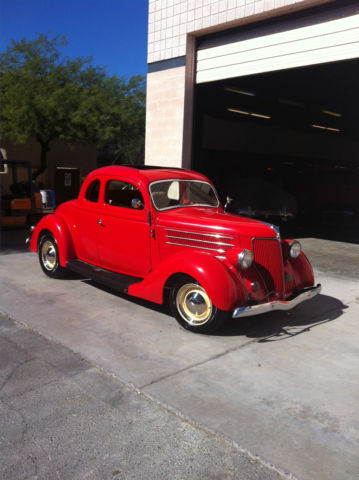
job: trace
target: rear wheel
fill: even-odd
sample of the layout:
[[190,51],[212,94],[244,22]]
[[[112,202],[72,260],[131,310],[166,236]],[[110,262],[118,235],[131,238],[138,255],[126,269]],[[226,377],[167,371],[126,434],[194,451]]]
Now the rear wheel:
[[200,333],[212,333],[220,327],[228,316],[228,312],[217,309],[213,304],[205,289],[191,277],[180,279],[171,291],[170,296],[170,304],[171,310],[177,321],[185,328],[192,331]]
[[53,235],[48,232],[41,234],[39,241],[38,248],[38,252],[40,265],[44,273],[48,276],[52,278],[63,278],[67,273],[65,268],[61,267],[59,260],[59,255],[57,243]]

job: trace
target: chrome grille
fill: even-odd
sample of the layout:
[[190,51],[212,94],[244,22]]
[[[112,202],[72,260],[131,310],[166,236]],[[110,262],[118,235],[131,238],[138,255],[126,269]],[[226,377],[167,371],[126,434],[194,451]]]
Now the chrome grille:
[[277,239],[253,239],[253,250],[255,262],[255,266],[265,285],[269,297],[277,294],[282,298],[284,294],[283,263],[280,241]]
[[166,244],[196,248],[222,253],[235,246],[234,238],[225,235],[204,233],[197,233],[185,231],[166,229]]

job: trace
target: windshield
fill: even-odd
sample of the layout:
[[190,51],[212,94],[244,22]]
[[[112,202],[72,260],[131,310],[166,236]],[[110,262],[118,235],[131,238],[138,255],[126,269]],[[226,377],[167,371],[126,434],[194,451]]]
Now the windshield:
[[185,180],[175,180],[166,180],[153,182],[149,187],[152,200],[154,205],[157,210],[165,210],[173,208],[192,206],[202,206],[219,207],[219,202],[214,189],[209,183],[201,181]]

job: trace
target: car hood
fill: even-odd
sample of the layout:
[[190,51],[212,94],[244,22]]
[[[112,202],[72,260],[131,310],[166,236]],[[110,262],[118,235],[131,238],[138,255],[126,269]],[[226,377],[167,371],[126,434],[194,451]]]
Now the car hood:
[[239,215],[222,212],[217,209],[198,207],[185,207],[164,211],[159,213],[157,219],[158,226],[180,230],[188,230],[202,232],[227,234],[243,236],[274,238],[276,237],[276,231],[267,223],[247,218]]

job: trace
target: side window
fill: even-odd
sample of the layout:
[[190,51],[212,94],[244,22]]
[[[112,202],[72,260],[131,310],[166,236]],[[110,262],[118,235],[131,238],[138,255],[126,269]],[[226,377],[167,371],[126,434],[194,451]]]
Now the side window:
[[106,186],[105,203],[114,206],[129,208],[133,208],[131,203],[133,199],[139,199],[143,204],[143,197],[139,189],[134,185],[130,183],[125,182],[116,180],[109,180]]
[[98,180],[94,180],[89,186],[86,191],[85,198],[91,202],[92,202],[96,203],[98,200],[100,188],[100,181]]

